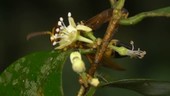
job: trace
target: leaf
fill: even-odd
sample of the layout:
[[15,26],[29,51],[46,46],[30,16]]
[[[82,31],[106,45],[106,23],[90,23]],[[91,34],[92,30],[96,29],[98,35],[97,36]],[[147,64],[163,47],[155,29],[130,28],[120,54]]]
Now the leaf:
[[159,17],[163,16],[166,17],[170,17],[170,7],[166,7],[164,8],[163,8],[151,11],[145,12],[140,13],[132,17],[127,18],[125,19],[121,19],[119,23],[119,24],[124,25],[133,25],[143,20],[144,18],[149,17]]
[[98,29],[101,25],[107,22],[111,19],[112,15],[113,8],[108,8],[110,9],[107,9],[103,11],[91,18],[84,22],[85,25],[93,29],[94,30]]
[[145,96],[160,96],[165,95],[170,93],[170,82],[160,81],[145,79],[125,79],[121,80],[110,82],[106,84],[102,85],[102,87],[114,87],[123,88],[135,91],[139,93],[144,95]]
[[[99,13],[86,21],[83,22],[85,25],[93,29],[93,30],[97,30],[99,28],[105,23],[109,22],[111,19],[114,8],[111,8],[107,9]],[[123,8],[122,10],[122,14],[128,14],[128,11],[127,10]]]
[[62,81],[62,72],[63,66],[67,56],[68,56],[70,52],[69,51],[65,52],[59,51],[52,51],[50,52],[39,52],[31,54],[21,58],[15,62],[10,66],[1,74],[0,79],[0,94],[3,94],[3,96],[63,96]]

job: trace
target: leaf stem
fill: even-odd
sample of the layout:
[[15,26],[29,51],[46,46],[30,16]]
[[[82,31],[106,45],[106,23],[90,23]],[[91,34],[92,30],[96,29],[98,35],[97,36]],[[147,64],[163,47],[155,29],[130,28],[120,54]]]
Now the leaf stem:
[[91,86],[89,90],[86,94],[85,96],[94,96],[94,94],[96,91],[96,87],[92,86]]
[[92,49],[78,49],[81,54],[90,54],[96,52]]

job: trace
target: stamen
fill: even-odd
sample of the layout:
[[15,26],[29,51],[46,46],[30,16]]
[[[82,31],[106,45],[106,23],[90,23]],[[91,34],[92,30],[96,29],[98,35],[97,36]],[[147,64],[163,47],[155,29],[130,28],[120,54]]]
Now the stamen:
[[137,57],[141,59],[143,58],[146,53],[146,51],[141,51],[139,47],[138,50],[133,50],[135,51],[129,50],[127,54],[128,55],[131,57]]
[[60,30],[64,29],[63,25],[62,27],[61,25]]
[[139,58],[142,59],[146,53],[146,51],[142,51],[140,54]]
[[140,51],[140,48],[138,48],[138,51]]
[[55,34],[54,37],[57,38],[58,38],[58,34]]
[[71,12],[68,12],[68,17],[71,17]]
[[61,21],[58,21],[58,25],[61,26],[62,26],[62,25]]
[[55,39],[54,35],[53,37],[52,35],[50,38],[51,41],[54,41]]
[[134,49],[134,42],[132,41],[130,41],[130,43],[132,46],[132,52]]
[[56,32],[59,32],[61,30],[58,28],[56,28]]
[[61,17],[58,19],[62,22],[63,22],[63,18]]
[[54,46],[58,43],[55,41],[51,44]]
[[66,25],[64,24],[63,19],[62,17],[58,18],[61,20],[59,22],[58,20],[58,25],[66,29],[67,29]]

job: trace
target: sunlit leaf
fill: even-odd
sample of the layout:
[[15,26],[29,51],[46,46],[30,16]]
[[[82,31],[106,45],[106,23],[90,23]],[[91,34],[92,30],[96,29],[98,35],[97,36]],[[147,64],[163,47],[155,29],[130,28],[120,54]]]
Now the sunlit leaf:
[[170,7],[166,7],[164,8],[163,8],[151,11],[145,12],[140,13],[134,16],[130,17],[126,19],[121,19],[119,23],[122,25],[132,25],[137,23],[143,20],[144,18],[149,17],[162,17],[162,16],[166,17],[170,17]]
[[62,72],[63,66],[67,56],[69,55],[69,52],[56,51],[53,51],[49,52],[39,52],[31,54],[27,56],[21,58],[14,63],[5,70],[0,76],[0,94],[4,96],[63,96],[62,83]]
[[122,80],[121,80],[110,82],[106,84],[102,85],[102,87],[112,87],[123,88],[135,91],[139,93],[144,95],[145,96],[160,96],[165,95],[170,93],[170,82],[158,81],[154,80],[142,79],[124,79]]

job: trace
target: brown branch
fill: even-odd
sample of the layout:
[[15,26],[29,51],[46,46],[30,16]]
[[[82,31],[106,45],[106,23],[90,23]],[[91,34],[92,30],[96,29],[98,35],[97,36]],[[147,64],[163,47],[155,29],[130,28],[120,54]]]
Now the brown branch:
[[120,19],[122,15],[121,9],[119,5],[117,10],[116,7],[112,12],[112,17],[107,28],[105,35],[104,35],[102,43],[98,48],[97,52],[95,56],[95,59],[89,71],[89,73],[92,77],[93,76],[96,70],[99,65],[100,61],[101,62],[103,55],[107,48],[109,43],[113,37],[116,31],[116,28],[117,30],[119,24],[118,24]]

